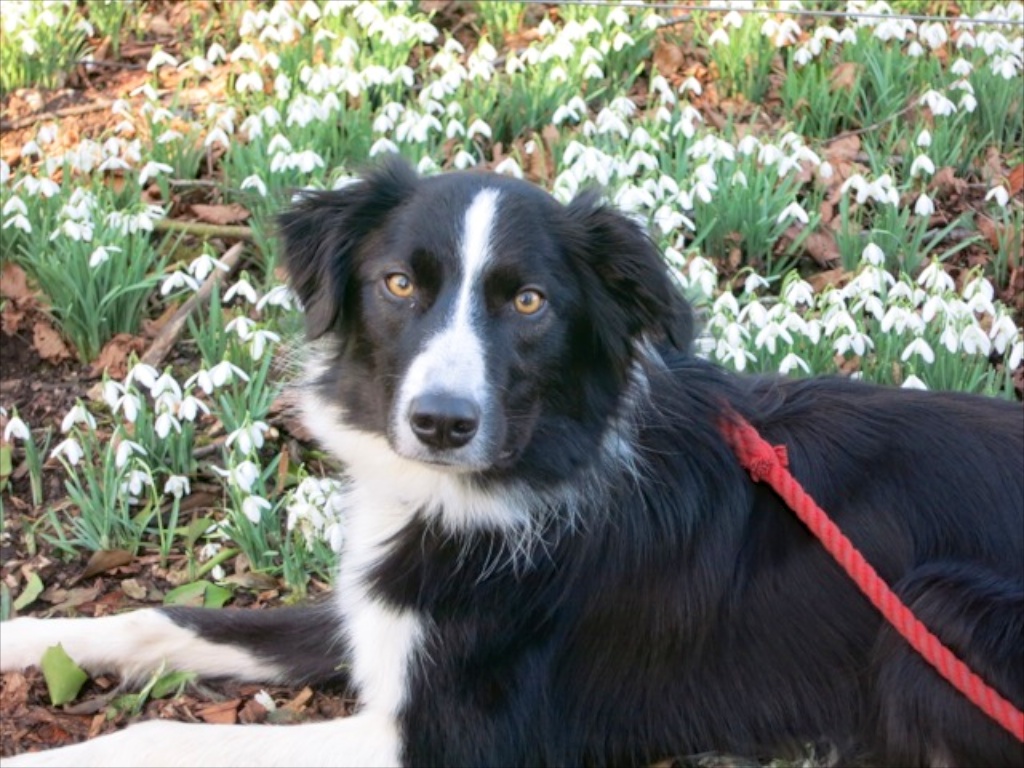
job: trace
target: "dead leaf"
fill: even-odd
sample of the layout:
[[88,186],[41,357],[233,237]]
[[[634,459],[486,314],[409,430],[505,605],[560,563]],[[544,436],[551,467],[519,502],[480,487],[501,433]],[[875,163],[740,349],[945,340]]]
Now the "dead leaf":
[[932,192],[932,196],[942,199],[947,199],[952,196],[961,197],[967,188],[967,181],[956,177],[955,173],[955,169],[950,166],[946,166],[937,170],[928,186],[928,190]]
[[294,712],[298,712],[302,710],[306,704],[313,696],[313,692],[311,688],[307,686],[300,691],[295,697],[279,708]]
[[40,357],[45,361],[55,364],[72,357],[71,352],[57,331],[47,322],[43,320],[37,320],[33,328],[33,344]]
[[199,204],[193,204],[190,210],[202,221],[219,225],[228,225],[244,221],[249,218],[250,212],[243,206],[237,203],[215,205]]
[[17,301],[33,298],[34,294],[28,287],[27,276],[23,269],[12,262],[5,262],[0,270],[0,296]]
[[132,552],[122,549],[98,550],[92,554],[78,580],[89,578],[98,574],[110,571],[117,567],[129,564],[133,557]]
[[852,162],[861,150],[861,144],[859,136],[854,134],[840,137],[828,144],[824,151],[824,158],[833,165],[843,162]]
[[[840,254],[837,242],[831,230],[827,228],[819,228],[806,236],[799,247],[820,266],[830,268],[840,261]],[[783,237],[788,237],[795,242],[803,233],[792,227],[784,233]]]
[[1014,196],[1021,192],[1024,187],[1024,163],[1018,163],[1010,172],[1008,176],[1008,190],[1010,195]]
[[104,345],[96,361],[92,364],[91,375],[96,376],[106,372],[111,379],[124,379],[128,369],[128,361],[131,354],[141,355],[146,345],[144,338],[126,333],[118,333]]
[[198,716],[205,722],[213,724],[236,724],[238,720],[238,709],[241,704],[241,699],[233,699],[225,701],[210,704],[200,708],[197,711]]
[[667,78],[676,73],[683,66],[685,59],[683,52],[680,46],[666,40],[663,35],[659,35],[653,54],[653,63],[658,73]]
[[147,593],[146,588],[135,579],[125,579],[120,582],[120,588],[129,598],[140,601],[145,600]]
[[830,287],[838,288],[847,283],[853,274],[841,268],[836,268],[817,273],[807,277],[807,281],[812,287],[816,293],[821,293],[825,288]]
[[849,90],[853,88],[857,81],[860,65],[855,62],[851,62],[847,61],[840,64],[834,68],[830,76],[830,88],[832,91],[843,90]]

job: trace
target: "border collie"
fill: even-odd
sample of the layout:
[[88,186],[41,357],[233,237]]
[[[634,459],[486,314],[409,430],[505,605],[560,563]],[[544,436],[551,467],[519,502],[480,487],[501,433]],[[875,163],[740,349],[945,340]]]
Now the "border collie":
[[1,631],[3,670],[28,667],[58,641],[83,667],[140,679],[162,665],[210,676],[297,684],[344,679],[358,692],[362,709],[344,720],[304,725],[222,727],[155,720],[71,747],[16,757],[9,765],[422,766],[647,765],[664,758],[712,751],[762,757],[781,756],[826,742],[844,765],[862,759],[890,765],[1021,765],[1023,747],[946,683],[900,639],[773,492],[749,479],[719,432],[722,415],[734,411],[787,451],[793,473],[927,625],[1006,698],[1024,707],[1024,412],[1020,404],[957,394],[902,391],[833,378],[794,380],[734,376],[691,354],[692,317],[654,245],[638,225],[587,192],[564,206],[529,183],[484,173],[455,173],[423,178],[391,159],[340,190],[307,194],[279,219],[292,286],[303,302],[314,355],[303,389],[305,423],[342,463],[349,479],[346,527],[334,602],[265,612],[160,608],[95,619],[16,619]]

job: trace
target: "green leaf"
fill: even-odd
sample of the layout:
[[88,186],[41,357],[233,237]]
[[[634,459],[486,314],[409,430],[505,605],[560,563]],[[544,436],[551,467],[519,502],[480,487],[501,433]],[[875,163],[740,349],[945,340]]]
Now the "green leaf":
[[62,645],[58,644],[47,649],[42,656],[41,667],[47,686],[52,705],[57,706],[74,700],[84,684],[88,679],[87,673],[76,664],[63,649]]
[[12,473],[13,469],[12,452],[12,445],[9,443],[0,443],[0,485],[2,485]]
[[173,589],[166,593],[164,600],[164,605],[177,605],[198,607],[204,605],[204,600],[207,586],[211,586],[210,582],[203,580],[184,584]]
[[214,608],[222,607],[232,596],[232,590],[215,585],[205,579],[182,585],[168,592],[164,598],[164,604]]
[[149,693],[152,699],[160,699],[173,694],[175,696],[179,695],[185,686],[196,679],[197,675],[195,673],[187,671],[173,671],[159,677],[153,685]]
[[206,589],[203,603],[204,607],[211,608],[219,608],[226,604],[232,596],[232,590],[214,584],[210,584]]
[[187,527],[185,535],[187,548],[193,547],[198,540],[216,521],[210,517],[201,517],[191,521]]
[[32,572],[29,576],[25,587],[13,604],[15,610],[20,611],[35,601],[44,590],[44,585],[41,579],[36,573]]

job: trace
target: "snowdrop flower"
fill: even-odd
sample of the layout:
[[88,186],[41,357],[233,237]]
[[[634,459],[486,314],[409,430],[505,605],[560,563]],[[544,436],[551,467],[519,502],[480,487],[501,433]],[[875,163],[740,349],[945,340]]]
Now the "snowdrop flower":
[[932,142],[932,137],[930,133],[927,129],[923,129],[918,135],[914,143],[919,147],[926,148],[930,146]]
[[226,303],[230,302],[237,294],[245,299],[248,303],[255,304],[258,300],[258,295],[246,278],[240,278],[224,293],[223,301]]
[[139,182],[140,186],[145,187],[148,181],[162,173],[167,174],[172,173],[174,169],[172,166],[154,161],[150,161],[145,164],[141,170],[139,176]]
[[56,458],[64,457],[71,465],[77,465],[84,455],[84,451],[79,443],[76,439],[69,437],[64,440],[55,447],[51,453],[51,457]]
[[791,219],[795,219],[804,224],[809,224],[809,219],[808,215],[804,209],[798,202],[794,201],[784,208],[777,218],[777,223],[782,224]]
[[158,48],[154,52],[146,66],[146,70],[151,73],[164,66],[177,67],[179,62],[173,56]]
[[166,439],[169,435],[172,429],[180,434],[181,432],[181,425],[177,418],[176,419],[170,410],[165,410],[158,415],[154,425],[154,430],[161,439]]
[[150,388],[150,394],[155,399],[167,398],[171,402],[176,404],[180,401],[182,394],[181,388],[176,380],[168,373],[164,373],[155,380]]
[[185,388],[188,389],[197,384],[201,390],[207,395],[211,394],[215,387],[210,374],[206,369],[201,369],[185,380]]
[[260,360],[269,344],[279,343],[281,337],[274,332],[264,329],[257,329],[252,335],[249,341],[249,347],[250,355],[253,360]]
[[238,75],[235,81],[235,90],[239,93],[251,92],[256,93],[262,93],[264,90],[264,82],[262,77],[257,71],[249,71]]
[[124,388],[131,386],[132,382],[137,381],[148,389],[152,389],[161,374],[153,366],[143,363],[137,363],[129,372],[125,379]]
[[11,442],[15,439],[26,441],[31,440],[31,433],[24,421],[16,415],[9,419],[3,433],[3,440],[6,442]]
[[[989,336],[992,340],[995,351],[999,354],[1004,354],[1011,341],[1014,341],[1018,335],[1018,330],[1010,316],[1005,314],[1000,314],[994,322],[989,330]],[[1010,366],[1011,371],[1016,366]]]
[[[254,695],[254,700],[269,712],[275,711],[277,707],[276,703],[271,695],[265,690],[261,690]],[[307,5],[311,5],[315,8],[315,4],[311,2],[307,2]]]
[[994,200],[1000,207],[1005,208],[1009,200],[1009,194],[1005,187],[1001,185],[997,185],[988,191],[985,196],[985,201]]
[[862,264],[867,264],[876,267],[882,267],[885,263],[885,255],[880,247],[873,243],[869,243],[863,250],[860,259]]
[[518,179],[523,178],[523,173],[521,168],[514,158],[510,157],[506,157],[493,169],[495,173],[511,176]]
[[235,375],[247,382],[249,381],[249,376],[239,368],[228,361],[224,360],[214,366],[209,372],[210,380],[215,387],[220,387],[231,381]]
[[910,174],[913,179],[923,172],[932,175],[935,171],[935,165],[927,155],[922,154],[917,156],[911,165]]
[[752,294],[757,290],[769,287],[769,281],[755,273],[751,272],[745,279],[743,293],[746,294]]
[[191,491],[189,478],[182,475],[172,475],[167,478],[163,487],[163,493],[180,500],[184,496],[188,496]]
[[166,296],[173,291],[185,287],[192,291],[198,291],[200,287],[197,281],[185,272],[175,271],[162,282],[160,292],[162,296]]
[[844,335],[836,339],[834,343],[834,349],[836,354],[841,355],[845,355],[850,352],[862,357],[867,350],[875,348],[873,342],[865,333],[856,332]]
[[977,354],[984,357],[988,357],[991,353],[992,349],[992,345],[990,340],[983,330],[975,323],[971,323],[964,328],[960,334],[960,347],[969,354]]
[[225,331],[231,333],[235,333],[241,341],[246,341],[251,338],[254,322],[245,316],[238,316],[231,320],[225,327]]
[[784,287],[782,294],[783,301],[788,305],[792,307],[796,307],[803,304],[811,308],[814,304],[814,296],[812,286],[807,282],[803,280],[793,280]]
[[242,501],[242,511],[252,524],[259,524],[262,518],[263,511],[271,508],[270,502],[259,496],[253,495],[249,495]]
[[266,197],[267,193],[267,188],[265,184],[258,175],[252,174],[244,179],[241,183],[240,188],[243,189],[247,189],[251,188],[256,190],[261,197]]
[[729,36],[724,28],[718,28],[710,36],[707,43],[709,48],[718,45],[729,45]]
[[259,478],[260,472],[258,466],[251,461],[247,460],[234,466],[228,471],[223,470],[215,466],[211,467],[215,472],[228,479],[230,483],[246,493],[250,493],[255,484]]
[[928,390],[927,385],[917,376],[912,374],[906,378],[900,388],[922,390]]
[[1006,360],[1006,365],[1007,369],[1012,371],[1017,369],[1024,360],[1024,340],[1018,340],[1013,346]]
[[950,115],[956,113],[956,107],[954,103],[946,97],[937,91],[930,89],[919,98],[918,104],[927,106],[934,116],[938,117]]
[[229,272],[228,267],[219,260],[207,253],[203,253],[192,261],[187,268],[188,270],[197,281],[204,281],[214,269],[218,269],[224,272]]
[[81,403],[76,403],[67,414],[62,421],[61,426],[61,431],[65,433],[69,432],[76,424],[83,423],[91,430],[95,430],[96,424],[94,418]]
[[243,426],[229,434],[225,443],[229,447],[237,442],[239,450],[244,454],[249,455],[254,449],[258,450],[264,446],[264,433],[269,430],[269,426],[265,423],[261,421],[257,421]]
[[802,369],[805,373],[810,374],[810,368],[807,362],[802,358],[794,353],[789,353],[780,361],[779,368],[779,374],[786,375],[796,368]]
[[109,260],[111,252],[121,252],[122,248],[115,246],[98,246],[92,253],[89,258],[89,263],[90,268],[96,268]]
[[118,469],[124,467],[132,455],[146,456],[147,452],[143,446],[133,441],[126,439],[121,439],[117,447],[115,457],[115,465]]
[[912,356],[918,356],[927,364],[932,364],[935,359],[934,353],[931,347],[922,336],[909,343],[900,356],[903,362],[908,362]]
[[918,284],[922,286],[931,293],[940,293],[948,291],[953,291],[955,288],[955,283],[948,273],[942,268],[939,262],[933,260],[921,273],[918,278]]
[[273,288],[256,302],[256,310],[262,312],[266,306],[275,306],[287,310],[292,309],[295,304],[295,296],[288,285],[278,285]]
[[922,217],[929,217],[934,213],[935,209],[934,203],[928,195],[923,192],[917,199],[914,208],[915,214]]
[[120,486],[120,491],[129,496],[129,502],[136,503],[146,487],[154,485],[152,479],[147,471],[137,469],[133,469],[129,471],[127,478]]
[[185,420],[191,422],[195,421],[200,411],[208,415],[210,411],[209,407],[202,401],[192,395],[188,395],[181,400],[178,406],[177,416]]

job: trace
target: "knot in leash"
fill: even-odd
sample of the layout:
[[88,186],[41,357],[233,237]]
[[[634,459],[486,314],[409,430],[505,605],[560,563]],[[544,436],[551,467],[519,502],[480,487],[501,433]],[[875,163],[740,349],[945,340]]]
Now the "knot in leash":
[[977,707],[1020,741],[1024,743],[1024,714],[982,679],[935,636],[902,601],[788,470],[789,461],[785,446],[769,444],[752,425],[730,409],[718,424],[720,432],[754,482],[766,482],[809,529],[894,629],[945,679]]

